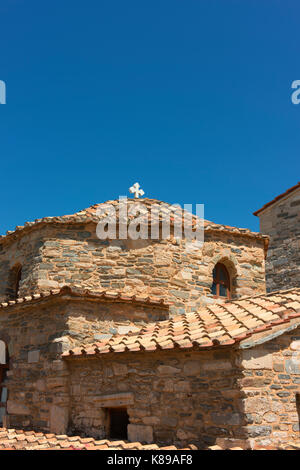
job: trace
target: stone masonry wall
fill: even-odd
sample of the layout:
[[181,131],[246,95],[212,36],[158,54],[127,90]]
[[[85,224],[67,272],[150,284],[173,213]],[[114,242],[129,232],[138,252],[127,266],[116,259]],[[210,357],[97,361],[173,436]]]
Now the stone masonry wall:
[[61,348],[60,344],[56,340],[59,332],[66,330],[65,319],[60,308],[50,310],[42,304],[37,309],[15,308],[9,311],[0,311],[0,337],[8,346],[10,360],[6,383],[8,394],[7,410],[9,415],[9,425],[13,427],[42,430],[54,429],[61,432],[67,420],[68,398],[66,372],[65,364],[57,358]]
[[129,417],[128,436],[129,440],[161,444],[173,444],[182,446],[192,443],[202,446],[215,443],[217,437],[227,437],[242,438],[244,418],[241,412],[241,399],[238,385],[239,372],[235,365],[234,355],[232,351],[217,350],[208,352],[171,352],[107,354],[95,359],[68,359],[70,371],[71,417],[69,429],[72,433],[103,438],[108,436],[106,408],[123,405],[127,407]]
[[243,406],[247,422],[246,431],[252,447],[265,446],[273,446],[295,440],[299,440],[300,403],[297,403],[297,393],[300,394],[300,333],[298,329],[282,335],[260,346],[254,348],[241,351],[241,368],[243,377],[239,382],[244,395]]
[[265,292],[264,267],[264,252],[262,240],[222,233],[205,233],[205,242],[202,248],[192,252],[186,249],[185,240],[128,240],[102,241],[96,238],[96,224],[80,225],[59,225],[51,224],[29,234],[22,241],[4,244],[0,257],[1,267],[0,300],[5,301],[9,270],[18,260],[23,266],[22,277],[19,296],[45,291],[67,285],[94,290],[116,290],[131,294],[143,294],[164,298],[174,303],[170,314],[193,310],[205,303],[214,301],[210,293],[212,282],[212,272],[216,262],[225,262],[232,279],[234,297],[257,294]]
[[30,305],[22,304],[0,310],[0,337],[8,346],[10,358],[6,384],[8,391],[8,399],[7,406],[9,417],[9,424],[13,427],[32,429],[62,433],[66,431],[69,417],[69,392],[68,371],[66,363],[60,360],[60,353],[68,348],[110,337],[114,334],[125,334],[130,331],[137,331],[149,320],[155,321],[163,319],[168,315],[166,310],[116,302],[110,302],[75,301],[67,296],[63,298],[50,298]]
[[39,263],[43,260],[40,256],[40,250],[43,244],[43,230],[41,231],[33,231],[24,235],[23,237],[9,243],[4,243],[0,244],[0,301],[3,302],[7,300],[8,296],[8,292],[11,287],[10,282],[12,268],[18,264],[22,266],[22,278],[20,284],[19,296],[27,295],[36,292],[38,283],[38,269]]
[[273,204],[269,207],[259,214],[261,232],[270,236],[270,243],[267,256],[266,269],[266,283],[268,292],[300,286],[300,188],[299,188],[286,197]]
[[0,309],[0,339],[8,344],[10,360],[7,380],[9,425],[13,427],[63,433],[67,431],[100,438],[107,436],[106,408],[123,405],[127,407],[130,420],[128,439],[165,444],[173,443],[183,446],[191,442],[204,447],[213,444],[220,438],[249,439],[252,447],[262,445],[266,446],[299,439],[299,400],[296,395],[300,393],[300,338],[299,327],[265,343],[251,348],[238,350],[231,348],[184,352],[183,350],[105,354],[98,357],[59,359],[62,351],[109,337],[115,334],[123,334],[140,329],[146,322],[165,318],[167,310],[147,306],[114,302],[96,302],[85,299],[75,300],[66,295]]

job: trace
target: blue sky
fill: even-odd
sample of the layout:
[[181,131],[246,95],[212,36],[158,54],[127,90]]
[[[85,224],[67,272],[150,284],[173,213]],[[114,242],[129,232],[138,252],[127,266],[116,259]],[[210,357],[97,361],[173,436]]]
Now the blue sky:
[[291,103],[291,83],[300,78],[299,41],[300,32],[300,9],[298,1],[258,0],[169,0],[135,1],[113,0],[109,2],[98,0],[2,0],[0,4],[0,78],[7,84],[7,105],[0,105],[1,204],[0,233],[39,217],[68,214],[98,202],[128,194],[127,189],[136,181],[140,182],[147,196],[173,203],[205,203],[205,219],[258,230],[258,219],[251,214],[275,196],[299,181],[300,107]]

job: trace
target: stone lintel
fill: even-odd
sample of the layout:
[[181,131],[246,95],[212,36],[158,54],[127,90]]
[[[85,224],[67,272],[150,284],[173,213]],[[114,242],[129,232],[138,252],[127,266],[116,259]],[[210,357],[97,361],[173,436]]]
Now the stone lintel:
[[108,408],[111,407],[127,406],[135,404],[134,403],[134,398],[133,393],[129,392],[121,392],[123,393],[118,393],[114,394],[104,395],[97,397],[93,400],[99,404],[99,406]]

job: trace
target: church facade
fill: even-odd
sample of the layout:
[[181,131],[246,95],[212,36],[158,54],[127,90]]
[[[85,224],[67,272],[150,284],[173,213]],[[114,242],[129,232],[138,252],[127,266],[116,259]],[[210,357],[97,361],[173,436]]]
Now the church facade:
[[[235,442],[244,447],[274,446],[299,439],[300,345],[300,287],[292,280],[279,291],[266,293],[265,268],[269,239],[267,235],[204,221],[204,242],[198,249],[188,249],[187,240],[175,237],[172,230],[167,238],[163,238],[159,230],[157,239],[101,239],[97,236],[98,212],[106,206],[99,204],[69,216],[39,219],[8,233],[0,239],[1,278],[0,291],[0,379],[1,386],[0,426],[62,434],[77,434],[98,439],[121,439],[151,444],[185,446],[193,444],[198,448]],[[168,211],[168,205],[152,199],[141,199],[146,208],[161,207],[163,215]],[[117,224],[120,224],[118,201],[108,201],[116,208]],[[129,206],[137,201],[129,200]]]

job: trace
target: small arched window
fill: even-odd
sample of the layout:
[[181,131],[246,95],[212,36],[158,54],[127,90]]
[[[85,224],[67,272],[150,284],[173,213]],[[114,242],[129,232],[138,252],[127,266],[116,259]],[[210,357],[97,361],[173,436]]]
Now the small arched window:
[[22,276],[22,267],[19,263],[11,269],[9,278],[8,287],[8,296],[9,300],[14,300],[18,297],[20,284]]
[[217,263],[213,271],[213,282],[211,292],[215,297],[224,297],[228,299],[232,298],[231,297],[231,294],[230,277],[225,265],[221,264],[222,263]]
[[17,269],[16,269],[15,286],[15,298],[19,297],[18,296],[20,284],[21,279],[22,275],[22,267],[20,266],[19,265]]

